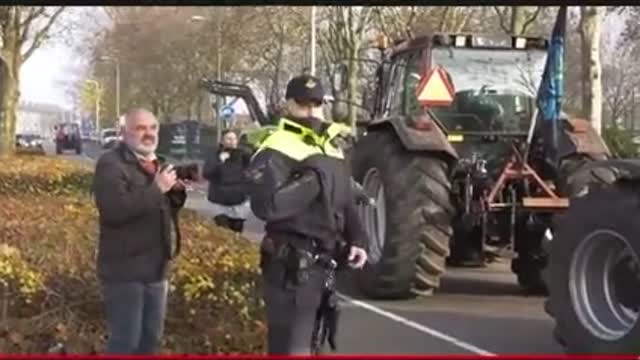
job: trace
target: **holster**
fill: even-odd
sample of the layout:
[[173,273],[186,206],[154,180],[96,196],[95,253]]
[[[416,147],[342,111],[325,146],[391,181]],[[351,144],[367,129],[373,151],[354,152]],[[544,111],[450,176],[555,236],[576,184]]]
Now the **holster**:
[[285,286],[289,285],[294,287],[302,285],[309,281],[311,269],[315,262],[313,254],[303,250],[297,249],[290,245],[289,246],[290,248],[286,257],[286,277],[288,281],[285,282]]
[[261,266],[264,267],[268,261],[277,261],[283,264],[285,268],[284,285],[285,288],[293,288],[305,284],[310,278],[310,273],[317,260],[317,256],[310,251],[295,246],[288,241],[277,242],[269,237],[264,237],[261,248],[262,255],[261,260]]

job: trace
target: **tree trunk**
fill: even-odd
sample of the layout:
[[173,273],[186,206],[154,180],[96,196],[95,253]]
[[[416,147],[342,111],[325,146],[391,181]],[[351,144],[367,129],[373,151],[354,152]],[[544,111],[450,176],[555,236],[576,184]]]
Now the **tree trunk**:
[[284,52],[284,35],[280,34],[278,45],[278,49],[272,82],[272,86],[270,91],[269,100],[270,105],[277,104],[279,99],[280,99],[279,95],[280,81],[279,83]]
[[630,124],[629,129],[633,132],[635,131],[636,119],[636,104],[635,93],[635,89],[632,89],[631,98],[631,109]]
[[359,63],[355,60],[358,52],[356,47],[351,55],[349,61],[348,84],[348,102],[349,100],[348,109],[348,123],[353,126],[356,122],[357,109],[355,105],[358,93],[358,83],[359,67]]
[[601,26],[603,11],[603,7],[592,6],[588,7],[581,7],[581,16],[580,31],[582,46],[582,62],[583,115],[591,121],[594,128],[600,135],[602,127],[602,84],[601,77],[600,44]]
[[526,14],[523,7],[519,6],[511,6],[511,22],[510,31],[513,36],[521,35],[521,31],[525,22]]
[[0,156],[4,156],[13,154],[15,147],[15,132],[17,116],[17,110],[19,94],[19,75],[15,70],[15,65],[0,62],[0,76],[2,79],[0,90]]

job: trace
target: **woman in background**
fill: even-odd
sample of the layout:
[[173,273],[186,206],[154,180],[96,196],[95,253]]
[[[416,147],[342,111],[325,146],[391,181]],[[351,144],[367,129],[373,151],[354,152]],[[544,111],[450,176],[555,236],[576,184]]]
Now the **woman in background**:
[[213,218],[216,225],[227,228],[237,233],[242,233],[245,221],[251,213],[247,191],[247,180],[245,176],[245,169],[249,163],[252,154],[244,149],[238,149],[238,136],[231,130],[225,130],[222,134],[222,141],[216,153],[207,160],[203,168],[203,177],[209,181],[208,200],[221,208],[221,212]]

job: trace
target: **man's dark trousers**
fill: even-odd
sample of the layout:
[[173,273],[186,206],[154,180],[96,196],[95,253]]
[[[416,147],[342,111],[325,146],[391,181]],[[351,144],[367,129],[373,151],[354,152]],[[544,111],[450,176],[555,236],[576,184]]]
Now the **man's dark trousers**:
[[103,282],[102,286],[106,316],[110,337],[107,344],[106,354],[149,354],[156,353],[160,347],[164,328],[168,287],[167,280],[158,282],[147,283],[137,282]]
[[308,281],[295,287],[285,286],[285,281],[286,268],[284,263],[273,259],[267,255],[263,254],[263,263],[262,267],[264,290],[263,294],[266,307],[268,334],[268,354],[273,355],[311,355],[311,339],[317,310],[320,305],[325,278],[324,272],[319,266],[315,266],[310,269]]

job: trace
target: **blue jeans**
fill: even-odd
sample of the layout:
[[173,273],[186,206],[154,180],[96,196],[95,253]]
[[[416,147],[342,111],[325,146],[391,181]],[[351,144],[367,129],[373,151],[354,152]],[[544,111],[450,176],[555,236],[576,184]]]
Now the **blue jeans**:
[[103,283],[102,286],[106,316],[109,334],[106,353],[111,354],[152,354],[158,351],[160,347],[164,329],[168,289],[168,281],[150,283],[126,282]]

